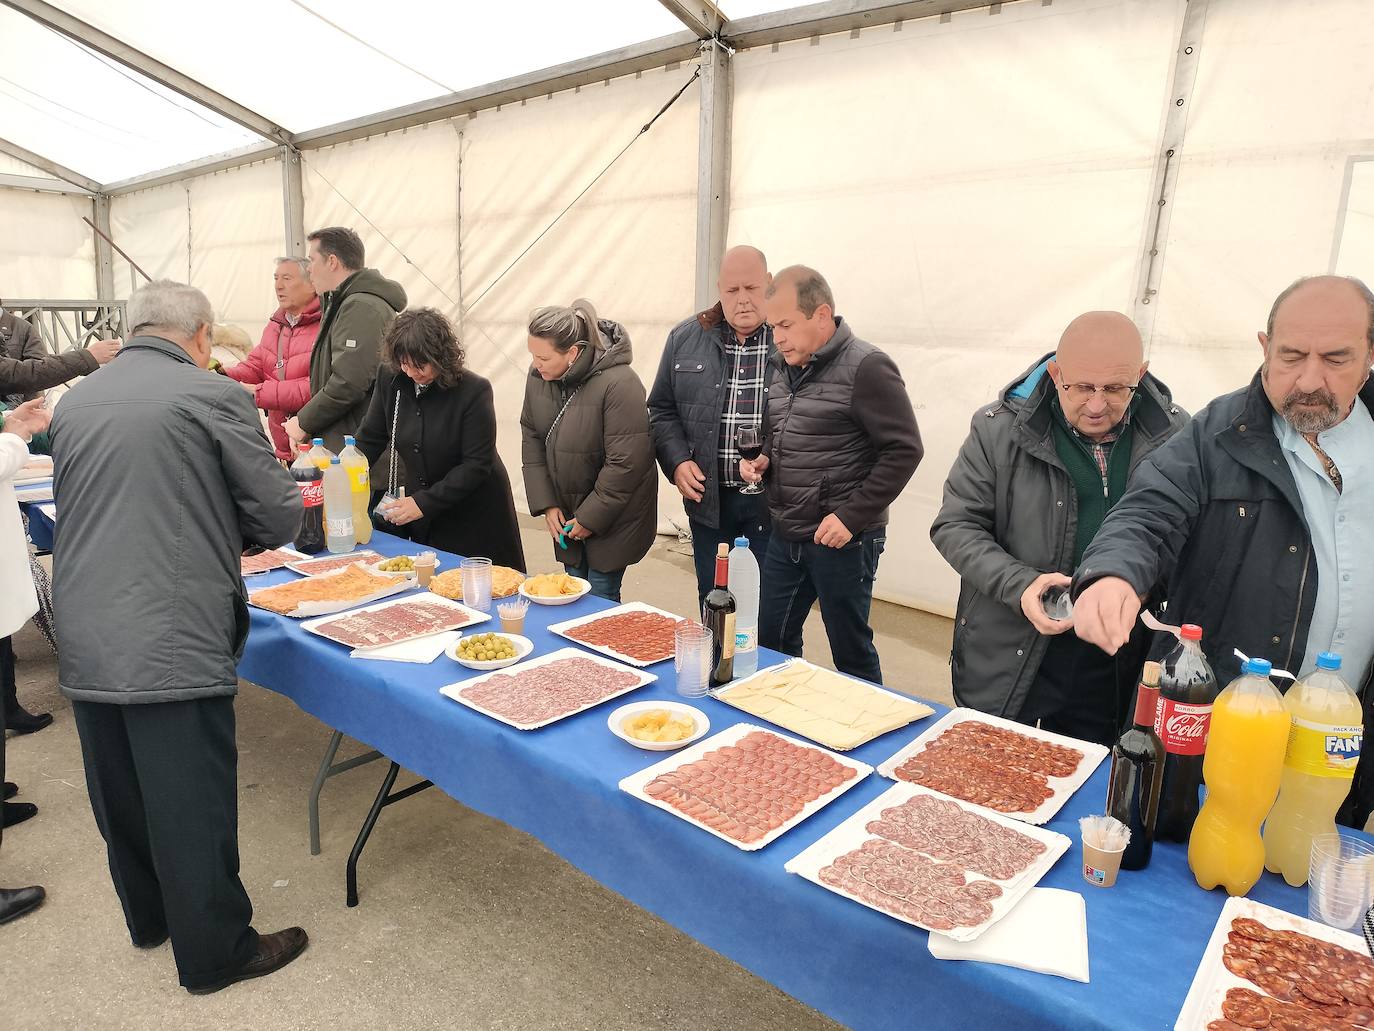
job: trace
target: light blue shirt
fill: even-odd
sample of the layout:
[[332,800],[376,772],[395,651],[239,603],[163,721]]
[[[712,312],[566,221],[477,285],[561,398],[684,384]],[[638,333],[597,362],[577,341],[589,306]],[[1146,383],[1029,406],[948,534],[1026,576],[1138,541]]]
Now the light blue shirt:
[[1338,492],[1310,444],[1276,411],[1273,416],[1274,430],[1297,485],[1317,564],[1318,590],[1302,667],[1291,671],[1301,676],[1315,668],[1316,655],[1325,650],[1342,655],[1342,675],[1357,691],[1374,655],[1374,420],[1363,403],[1357,400],[1349,416],[1330,430],[1316,436],[1318,444],[1334,462],[1342,477],[1343,491]]

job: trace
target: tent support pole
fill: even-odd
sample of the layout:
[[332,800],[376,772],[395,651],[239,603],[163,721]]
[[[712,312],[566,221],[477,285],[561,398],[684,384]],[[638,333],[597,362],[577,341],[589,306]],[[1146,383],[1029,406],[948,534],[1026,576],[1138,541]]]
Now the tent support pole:
[[282,175],[285,255],[304,257],[306,253],[302,164],[299,152],[294,147],[284,146],[280,149]]
[[113,275],[112,252],[110,245],[104,237],[111,237],[110,208],[110,198],[102,193],[92,197],[93,219],[100,232],[95,233],[94,253],[97,299],[104,301],[113,300],[115,296]]
[[725,238],[728,222],[729,178],[731,138],[730,113],[733,89],[733,77],[730,52],[716,41],[705,41],[701,54],[696,235],[695,240],[695,303],[698,311],[712,306],[718,298],[716,284],[719,264],[725,248]]

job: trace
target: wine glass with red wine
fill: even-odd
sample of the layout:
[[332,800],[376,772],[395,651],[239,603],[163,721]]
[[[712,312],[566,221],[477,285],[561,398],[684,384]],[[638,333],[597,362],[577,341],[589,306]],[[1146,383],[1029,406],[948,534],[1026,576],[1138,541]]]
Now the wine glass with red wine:
[[[762,453],[762,436],[758,425],[741,425],[737,431],[736,441],[737,448],[742,458],[749,461],[755,461]],[[762,487],[755,482],[742,488],[740,492],[746,495],[754,495],[762,493]]]

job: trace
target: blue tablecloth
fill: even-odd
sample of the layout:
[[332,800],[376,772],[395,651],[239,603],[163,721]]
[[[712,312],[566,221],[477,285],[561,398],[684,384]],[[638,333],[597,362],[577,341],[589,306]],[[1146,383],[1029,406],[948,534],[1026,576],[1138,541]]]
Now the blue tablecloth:
[[[1197,888],[1180,845],[1158,845],[1149,869],[1123,873],[1113,890],[1086,886],[1080,872],[1077,819],[1103,809],[1108,774],[1105,762],[1048,826],[1076,843],[1040,884],[1080,891],[1087,899],[1091,984],[987,964],[937,961],[927,953],[927,934],[784,872],[783,864],[891,785],[876,774],[761,851],[747,853],[618,790],[618,780],[663,758],[615,739],[605,726],[611,703],[535,732],[519,732],[439,695],[439,687],[475,675],[442,656],[429,666],[351,659],[346,649],[302,631],[296,621],[253,608],[252,631],[240,672],[245,679],[280,692],[325,723],[373,747],[471,807],[531,834],[588,875],[797,998],[849,1027],[1171,1029],[1226,896]],[[525,627],[539,654],[570,643],[546,631],[547,625],[608,606],[590,596],[569,607],[531,606]],[[1266,873],[1251,897],[1305,915],[1306,893]],[[875,767],[915,737],[924,723],[879,738],[848,754]],[[672,662],[651,666],[660,679],[626,699],[674,698]],[[709,698],[698,701],[716,732],[746,718],[743,713]],[[386,555],[415,550],[413,545],[379,534],[369,546]],[[290,578],[280,572],[253,579],[250,589]],[[761,666],[781,658],[765,652]],[[363,905],[368,874],[363,856]]]
[[[54,522],[46,513],[42,511],[38,502],[22,502],[20,506],[29,521],[29,537],[40,552],[48,552],[52,550]],[[41,487],[51,488],[53,482],[49,480],[41,483],[27,484],[16,489],[21,491],[28,488]]]

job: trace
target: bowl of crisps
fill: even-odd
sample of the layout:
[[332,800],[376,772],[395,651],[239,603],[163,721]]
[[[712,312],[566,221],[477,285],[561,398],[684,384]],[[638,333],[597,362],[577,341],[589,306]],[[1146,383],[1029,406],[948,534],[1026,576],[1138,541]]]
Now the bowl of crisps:
[[608,716],[608,727],[617,737],[638,748],[654,751],[667,751],[679,749],[700,739],[709,732],[709,721],[704,713],[687,704],[671,701],[641,701],[620,706]]
[[533,650],[533,642],[523,636],[501,633],[488,632],[479,634],[462,636],[447,647],[446,653],[451,659],[468,668],[485,671],[500,669],[511,665],[528,656]]
[[519,585],[519,594],[537,604],[546,605],[566,605],[578,600],[590,592],[591,586],[589,581],[563,573],[548,573],[528,577]]

